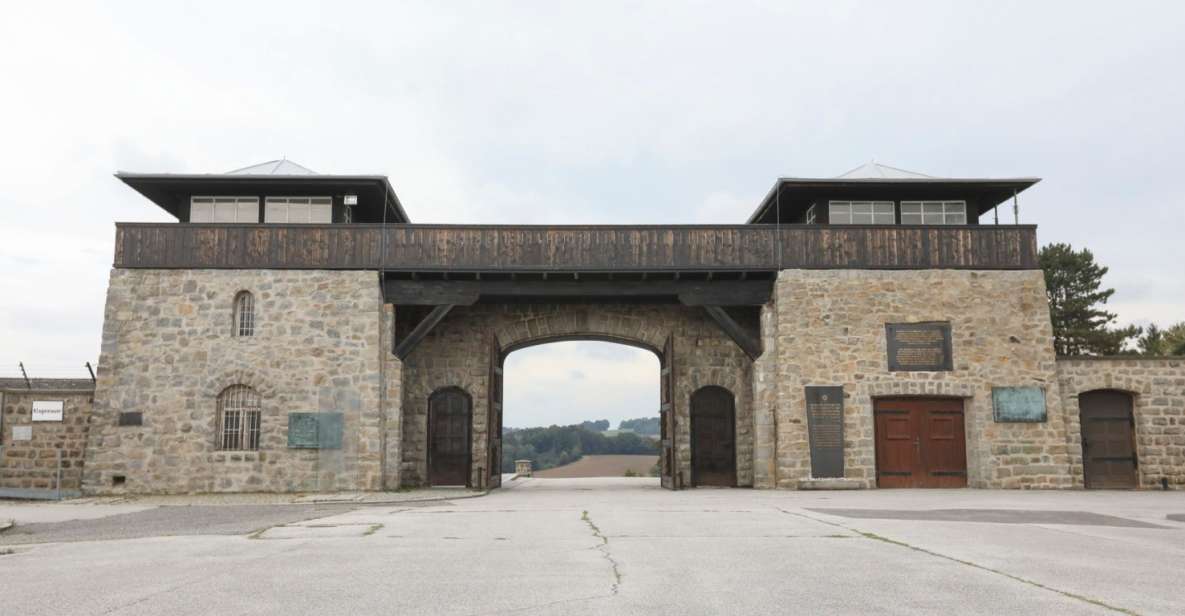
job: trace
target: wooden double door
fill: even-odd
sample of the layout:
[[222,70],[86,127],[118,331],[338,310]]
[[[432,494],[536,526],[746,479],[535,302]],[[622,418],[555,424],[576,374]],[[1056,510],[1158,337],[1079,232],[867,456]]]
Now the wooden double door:
[[1085,392],[1079,396],[1079,401],[1085,487],[1095,489],[1128,489],[1138,487],[1138,476],[1134,434],[1134,426],[1132,396],[1124,392],[1108,390]]
[[877,486],[885,488],[954,488],[967,486],[966,447],[963,400],[956,398],[882,398],[874,401],[876,444]]

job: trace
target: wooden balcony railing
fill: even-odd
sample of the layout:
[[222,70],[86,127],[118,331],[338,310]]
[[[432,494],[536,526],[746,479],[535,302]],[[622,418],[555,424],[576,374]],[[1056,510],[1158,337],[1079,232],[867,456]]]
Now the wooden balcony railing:
[[328,225],[117,223],[114,263],[115,268],[357,269],[433,272],[589,272],[774,271],[781,269],[1037,269],[1036,226],[842,226],[795,225],[778,227],[763,225],[692,226],[567,226],[407,225],[334,224]]

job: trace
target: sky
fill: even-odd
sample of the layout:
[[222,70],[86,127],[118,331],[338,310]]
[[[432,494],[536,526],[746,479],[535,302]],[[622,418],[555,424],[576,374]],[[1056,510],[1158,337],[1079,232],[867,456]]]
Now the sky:
[[[1021,195],[1021,222],[1039,224],[1039,241],[1088,246],[1111,271],[1104,282],[1117,290],[1110,306],[1124,324],[1185,321],[1185,197],[1179,187],[1185,164],[1185,3],[1175,2],[799,2],[263,3],[209,1],[184,5],[168,2],[83,3],[72,7],[25,2],[6,7],[0,26],[0,307],[0,376],[13,376],[22,360],[33,376],[85,376],[84,361],[96,362],[115,221],[165,221],[169,217],[111,176],[116,171],[215,173],[283,156],[322,173],[385,173],[415,222],[552,223],[743,223],[777,176],[832,177],[870,160],[938,176],[1040,176],[1044,181]],[[540,365],[561,362],[550,377],[572,389],[607,347],[593,344],[531,348]],[[606,365],[603,377],[627,382],[642,356],[619,348],[620,366]],[[594,418],[600,405],[573,400],[572,419]]]

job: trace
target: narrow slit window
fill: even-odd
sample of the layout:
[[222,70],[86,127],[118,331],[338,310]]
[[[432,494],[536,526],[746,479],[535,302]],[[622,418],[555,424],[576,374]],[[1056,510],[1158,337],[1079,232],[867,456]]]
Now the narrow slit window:
[[254,335],[255,327],[255,314],[254,299],[251,293],[246,291],[242,291],[236,295],[234,302],[233,315],[233,335],[237,337],[248,337]]

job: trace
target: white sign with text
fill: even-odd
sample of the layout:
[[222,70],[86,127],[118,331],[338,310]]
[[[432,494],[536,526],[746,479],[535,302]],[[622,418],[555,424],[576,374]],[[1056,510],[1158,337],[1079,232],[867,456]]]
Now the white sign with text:
[[64,401],[34,401],[32,407],[32,421],[36,422],[41,421],[62,421],[64,414]]

